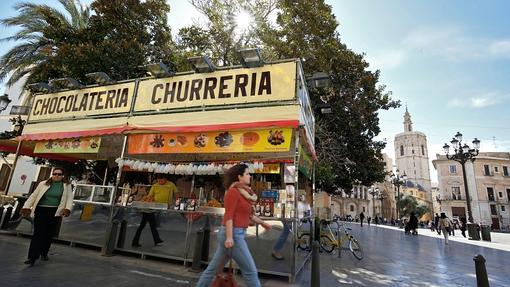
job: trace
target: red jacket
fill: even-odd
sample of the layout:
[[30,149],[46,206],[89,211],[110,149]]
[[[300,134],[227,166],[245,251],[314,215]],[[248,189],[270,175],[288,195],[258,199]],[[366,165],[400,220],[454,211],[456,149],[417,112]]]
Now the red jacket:
[[241,195],[237,188],[231,187],[226,193],[224,197],[225,215],[224,213],[223,225],[225,225],[227,220],[233,220],[233,227],[240,228],[246,228],[249,226],[252,209],[250,201]]

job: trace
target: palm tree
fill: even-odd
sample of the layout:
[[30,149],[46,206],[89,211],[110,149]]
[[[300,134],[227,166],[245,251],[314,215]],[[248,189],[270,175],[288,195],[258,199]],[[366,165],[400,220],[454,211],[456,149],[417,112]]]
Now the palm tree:
[[17,16],[1,19],[0,23],[8,27],[17,27],[21,29],[12,36],[6,38],[0,39],[0,41],[19,41],[20,43],[11,49],[0,58],[0,82],[9,77],[6,85],[11,86],[27,74],[30,75],[39,69],[36,69],[46,63],[55,56],[60,46],[65,43],[71,40],[72,36],[84,29],[89,25],[90,13],[89,7],[81,4],[79,0],[58,0],[64,7],[66,14],[52,7],[25,2],[18,3],[14,7],[18,12]]

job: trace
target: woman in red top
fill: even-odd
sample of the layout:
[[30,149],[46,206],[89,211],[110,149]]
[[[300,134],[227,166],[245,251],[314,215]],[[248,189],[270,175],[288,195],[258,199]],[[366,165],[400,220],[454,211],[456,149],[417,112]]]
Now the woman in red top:
[[271,226],[252,214],[252,203],[256,202],[256,197],[249,186],[251,177],[248,170],[248,166],[244,164],[238,164],[228,170],[225,175],[225,187],[228,188],[224,198],[225,204],[225,211],[223,223],[218,233],[218,246],[215,254],[209,264],[207,268],[202,274],[197,285],[199,287],[210,287],[219,266],[223,261],[226,254],[230,254],[239,267],[246,282],[247,286],[260,287],[260,283],[257,270],[245,239],[247,226],[252,222],[260,224],[266,229],[271,229]]

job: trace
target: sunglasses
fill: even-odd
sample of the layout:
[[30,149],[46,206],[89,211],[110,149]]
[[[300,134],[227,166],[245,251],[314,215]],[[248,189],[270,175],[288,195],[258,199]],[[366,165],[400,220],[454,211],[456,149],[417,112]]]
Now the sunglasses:
[[51,175],[56,176],[63,176],[63,174],[61,173],[54,173]]

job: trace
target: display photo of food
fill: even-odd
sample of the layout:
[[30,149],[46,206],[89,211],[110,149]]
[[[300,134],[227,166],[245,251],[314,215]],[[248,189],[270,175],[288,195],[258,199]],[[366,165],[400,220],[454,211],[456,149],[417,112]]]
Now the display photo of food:
[[280,145],[285,142],[285,138],[282,130],[270,130],[269,133],[267,140],[272,145]]
[[215,138],[215,144],[220,147],[225,147],[229,146],[233,143],[233,139],[232,135],[228,132],[223,132],[219,134]]
[[186,137],[187,136],[179,135],[177,137],[177,142],[180,146],[184,147],[188,145],[188,141]]
[[170,138],[168,142],[168,144],[170,147],[174,147],[177,143],[176,139],[174,138]]
[[204,148],[207,144],[208,138],[205,134],[201,133],[196,136],[194,140],[194,146],[198,148]]
[[247,146],[252,146],[256,144],[259,140],[259,134],[255,132],[247,132],[242,135],[240,140],[242,145]]

